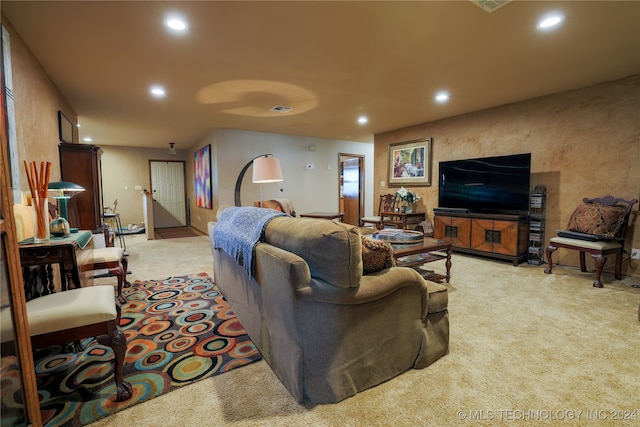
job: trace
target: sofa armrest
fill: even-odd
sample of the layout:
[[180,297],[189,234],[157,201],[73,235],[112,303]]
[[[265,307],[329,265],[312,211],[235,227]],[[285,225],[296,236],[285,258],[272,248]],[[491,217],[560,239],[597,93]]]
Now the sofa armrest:
[[311,279],[311,285],[297,290],[298,298],[302,301],[313,301],[344,305],[363,304],[383,298],[404,287],[415,287],[421,298],[421,310],[420,317],[425,320],[428,309],[428,290],[427,285],[419,273],[408,267],[393,267],[378,272],[362,276],[359,287],[355,288],[341,289],[317,279]]

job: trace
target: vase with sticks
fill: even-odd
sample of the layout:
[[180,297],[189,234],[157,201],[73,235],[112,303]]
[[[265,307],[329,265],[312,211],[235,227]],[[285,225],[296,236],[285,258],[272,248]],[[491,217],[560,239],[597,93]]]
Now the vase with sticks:
[[48,200],[47,195],[50,173],[51,162],[41,162],[39,172],[35,161],[28,164],[25,160],[24,164],[31,195],[31,202],[33,217],[34,243],[48,241],[50,237],[50,225],[48,207]]

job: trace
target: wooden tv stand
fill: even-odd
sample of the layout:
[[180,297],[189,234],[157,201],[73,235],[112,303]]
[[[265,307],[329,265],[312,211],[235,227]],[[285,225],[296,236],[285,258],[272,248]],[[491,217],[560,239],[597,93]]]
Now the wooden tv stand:
[[526,215],[510,214],[492,214],[461,212],[448,212],[435,210],[434,226],[434,238],[451,242],[454,251],[513,261],[514,267],[527,259],[527,237],[528,227]]

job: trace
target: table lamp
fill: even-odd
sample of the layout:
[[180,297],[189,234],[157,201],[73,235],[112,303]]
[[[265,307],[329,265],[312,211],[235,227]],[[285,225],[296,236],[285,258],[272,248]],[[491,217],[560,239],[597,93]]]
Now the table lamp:
[[54,236],[68,236],[72,232],[77,232],[79,229],[69,227],[68,218],[68,211],[67,206],[68,200],[86,189],[81,186],[71,182],[60,181],[56,182],[52,182],[48,185],[49,195],[55,199],[57,199],[58,205],[58,217],[52,221],[50,226],[51,232]]

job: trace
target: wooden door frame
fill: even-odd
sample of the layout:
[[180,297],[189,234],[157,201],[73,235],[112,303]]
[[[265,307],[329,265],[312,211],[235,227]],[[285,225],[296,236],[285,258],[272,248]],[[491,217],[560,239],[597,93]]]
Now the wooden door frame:
[[363,154],[341,153],[340,151],[338,154],[338,206],[340,206],[340,185],[341,187],[340,177],[342,173],[342,160],[344,157],[351,158],[358,158],[359,176],[359,184],[358,188],[359,200],[359,212],[358,223],[362,217],[365,216],[364,212],[365,182],[364,184],[365,174],[365,157]]

